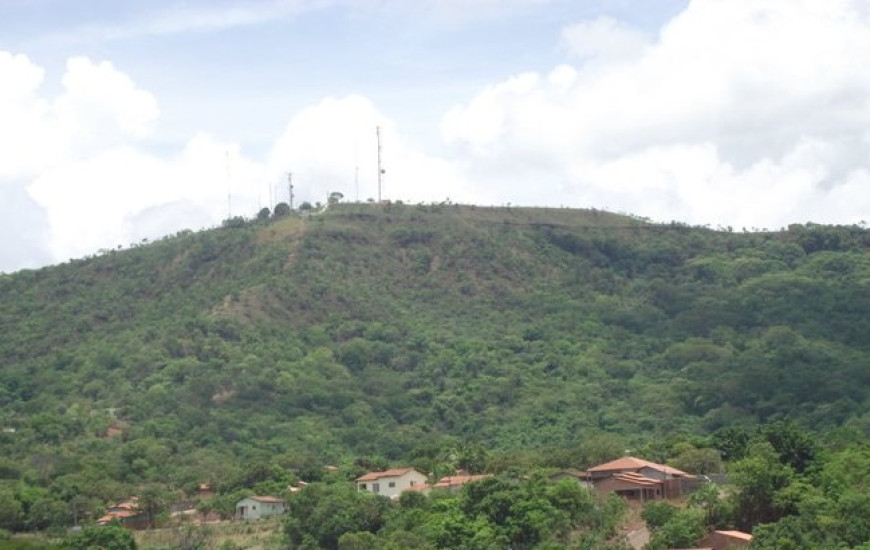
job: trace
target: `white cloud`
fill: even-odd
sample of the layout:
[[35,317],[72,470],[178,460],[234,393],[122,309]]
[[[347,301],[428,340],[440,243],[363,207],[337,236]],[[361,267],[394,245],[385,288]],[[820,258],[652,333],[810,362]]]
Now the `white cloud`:
[[[238,145],[203,135],[194,136],[180,152],[162,158],[148,151],[141,141],[153,133],[159,114],[156,99],[109,63],[96,63],[84,57],[70,59],[61,81],[64,89],[54,98],[39,94],[44,71],[23,56],[0,52],[0,79],[5,83],[0,98],[0,114],[5,123],[0,127],[0,144],[7,153],[0,157],[0,199],[7,208],[1,222],[4,234],[22,235],[4,245],[0,259],[0,270],[6,271],[89,254],[101,248],[111,248],[185,229],[218,224],[228,213],[228,194],[232,193],[234,214],[253,215],[258,207],[255,184],[264,178],[264,167],[242,157]],[[175,212],[184,216],[169,217],[166,212]]]
[[[473,173],[495,174],[508,183],[504,196],[526,198],[529,178],[546,183],[538,202],[549,200],[551,192],[559,192],[563,202],[579,206],[606,206],[659,219],[773,228],[795,221],[855,222],[868,217],[869,188],[860,187],[867,179],[870,156],[866,129],[870,120],[870,74],[860,65],[870,54],[870,16],[859,0],[834,0],[822,3],[811,0],[696,0],[661,30],[656,40],[641,48],[641,39],[611,20],[588,21],[566,28],[563,39],[585,58],[573,73],[563,67],[545,77],[527,73],[488,87],[466,104],[457,106],[443,118],[443,137],[464,157]],[[852,201],[843,200],[845,190],[856,194]]]
[[329,192],[338,191],[352,201],[358,194],[361,201],[377,197],[377,143],[376,128],[380,126],[381,132],[383,178],[382,199],[413,201],[471,198],[474,192],[459,176],[457,170],[449,163],[416,150],[403,139],[394,123],[382,113],[366,98],[353,95],[343,98],[326,98],[318,104],[303,110],[293,117],[272,151],[269,163],[273,181],[277,181],[288,171],[292,171],[299,200],[324,203]]
[[80,152],[96,149],[127,139],[140,139],[150,135],[159,116],[159,110],[155,98],[149,93],[139,89],[127,75],[117,70],[109,62],[95,63],[83,56],[69,59],[62,82],[65,92],[54,101],[53,109],[58,128],[69,141],[71,149]]

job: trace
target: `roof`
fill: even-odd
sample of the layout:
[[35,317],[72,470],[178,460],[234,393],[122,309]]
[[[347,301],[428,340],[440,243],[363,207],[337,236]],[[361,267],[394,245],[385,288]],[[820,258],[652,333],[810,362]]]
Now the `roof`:
[[723,530],[717,530],[712,532],[714,533],[748,542],[752,542],[752,535],[744,532],[732,530],[727,531]]
[[648,487],[661,485],[663,481],[647,477],[639,473],[631,472],[616,473],[610,478],[636,485]]
[[600,472],[605,472],[623,470],[638,470],[644,468],[649,468],[668,475],[679,476],[692,477],[690,474],[669,466],[656,463],[635,457],[623,457],[588,469],[589,473]]
[[404,489],[403,491],[424,492],[432,488],[432,486],[426,483],[419,483],[421,484],[416,484]]
[[357,482],[375,481],[376,480],[389,477],[400,477],[410,472],[415,472],[425,477],[425,475],[413,468],[397,468],[379,472],[370,472],[356,479]]
[[284,503],[284,500],[282,499],[270,496],[249,496],[248,498],[259,502],[268,503]]
[[480,475],[465,475],[447,476],[442,478],[431,487],[435,488],[442,488],[460,485],[491,477],[491,474],[484,474]]
[[135,496],[128,501],[120,502],[108,507],[108,511],[117,511],[126,510],[133,511],[139,509],[138,504],[138,500]]

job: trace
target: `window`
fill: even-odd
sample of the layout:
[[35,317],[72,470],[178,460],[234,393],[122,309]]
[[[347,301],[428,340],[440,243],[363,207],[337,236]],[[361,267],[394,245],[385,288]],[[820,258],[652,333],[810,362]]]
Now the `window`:
[[367,485],[364,483],[359,484],[360,490],[364,490],[363,491],[367,490]]
[[379,493],[379,489],[380,489],[379,483],[373,483],[372,487],[372,491],[376,493]]
[[395,488],[396,484],[396,483],[391,481],[388,485],[390,489],[391,488]]

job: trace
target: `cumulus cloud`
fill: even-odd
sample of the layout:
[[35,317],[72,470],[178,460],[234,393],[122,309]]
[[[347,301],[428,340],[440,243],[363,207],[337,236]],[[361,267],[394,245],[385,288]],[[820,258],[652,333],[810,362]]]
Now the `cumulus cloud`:
[[[809,0],[695,0],[648,43],[610,19],[584,22],[566,28],[562,38],[583,60],[572,68],[559,68],[546,75],[527,73],[488,87],[468,103],[453,108],[442,121],[443,135],[476,174],[494,174],[510,184],[504,193],[527,200],[530,170],[543,185],[544,195],[536,202],[551,201],[554,193],[565,203],[580,206],[606,206],[660,219],[755,227],[778,227],[793,221],[856,222],[867,217],[870,190],[860,187],[867,179],[870,75],[855,63],[870,54],[870,17],[860,1],[834,0],[822,4]],[[847,191],[856,194],[851,201],[842,199]]]
[[83,154],[129,139],[133,140],[147,137],[153,130],[159,115],[156,99],[149,93],[139,89],[127,75],[117,70],[109,62],[95,63],[84,57],[76,57],[69,60],[62,81],[64,92],[54,101],[53,112],[57,127],[75,151]]
[[107,62],[97,63],[82,57],[70,59],[61,80],[63,90],[54,98],[39,93],[45,72],[24,56],[0,52],[0,79],[5,83],[0,96],[0,114],[4,123],[0,129],[0,146],[11,153],[0,156],[0,198],[5,208],[0,224],[5,235],[16,235],[16,239],[7,239],[0,251],[0,272],[36,266],[160,236],[185,228],[196,228],[216,224],[229,213],[228,194],[233,196],[240,211],[249,216],[257,206],[254,182],[263,178],[263,167],[241,156],[238,145],[203,135],[193,137],[181,151],[165,158],[150,152],[142,141],[153,133],[160,113],[155,98]]

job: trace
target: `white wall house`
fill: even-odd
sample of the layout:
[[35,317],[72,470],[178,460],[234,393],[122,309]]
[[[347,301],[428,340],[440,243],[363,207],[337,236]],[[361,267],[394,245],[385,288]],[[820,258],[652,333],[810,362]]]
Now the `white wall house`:
[[400,493],[413,487],[419,487],[425,485],[427,480],[427,476],[413,468],[400,468],[379,472],[370,472],[360,477],[356,480],[358,491],[364,491],[373,493],[392,498],[397,498]]
[[236,519],[255,520],[284,513],[285,502],[279,498],[268,496],[251,496],[240,500],[236,504],[236,511],[235,515]]

